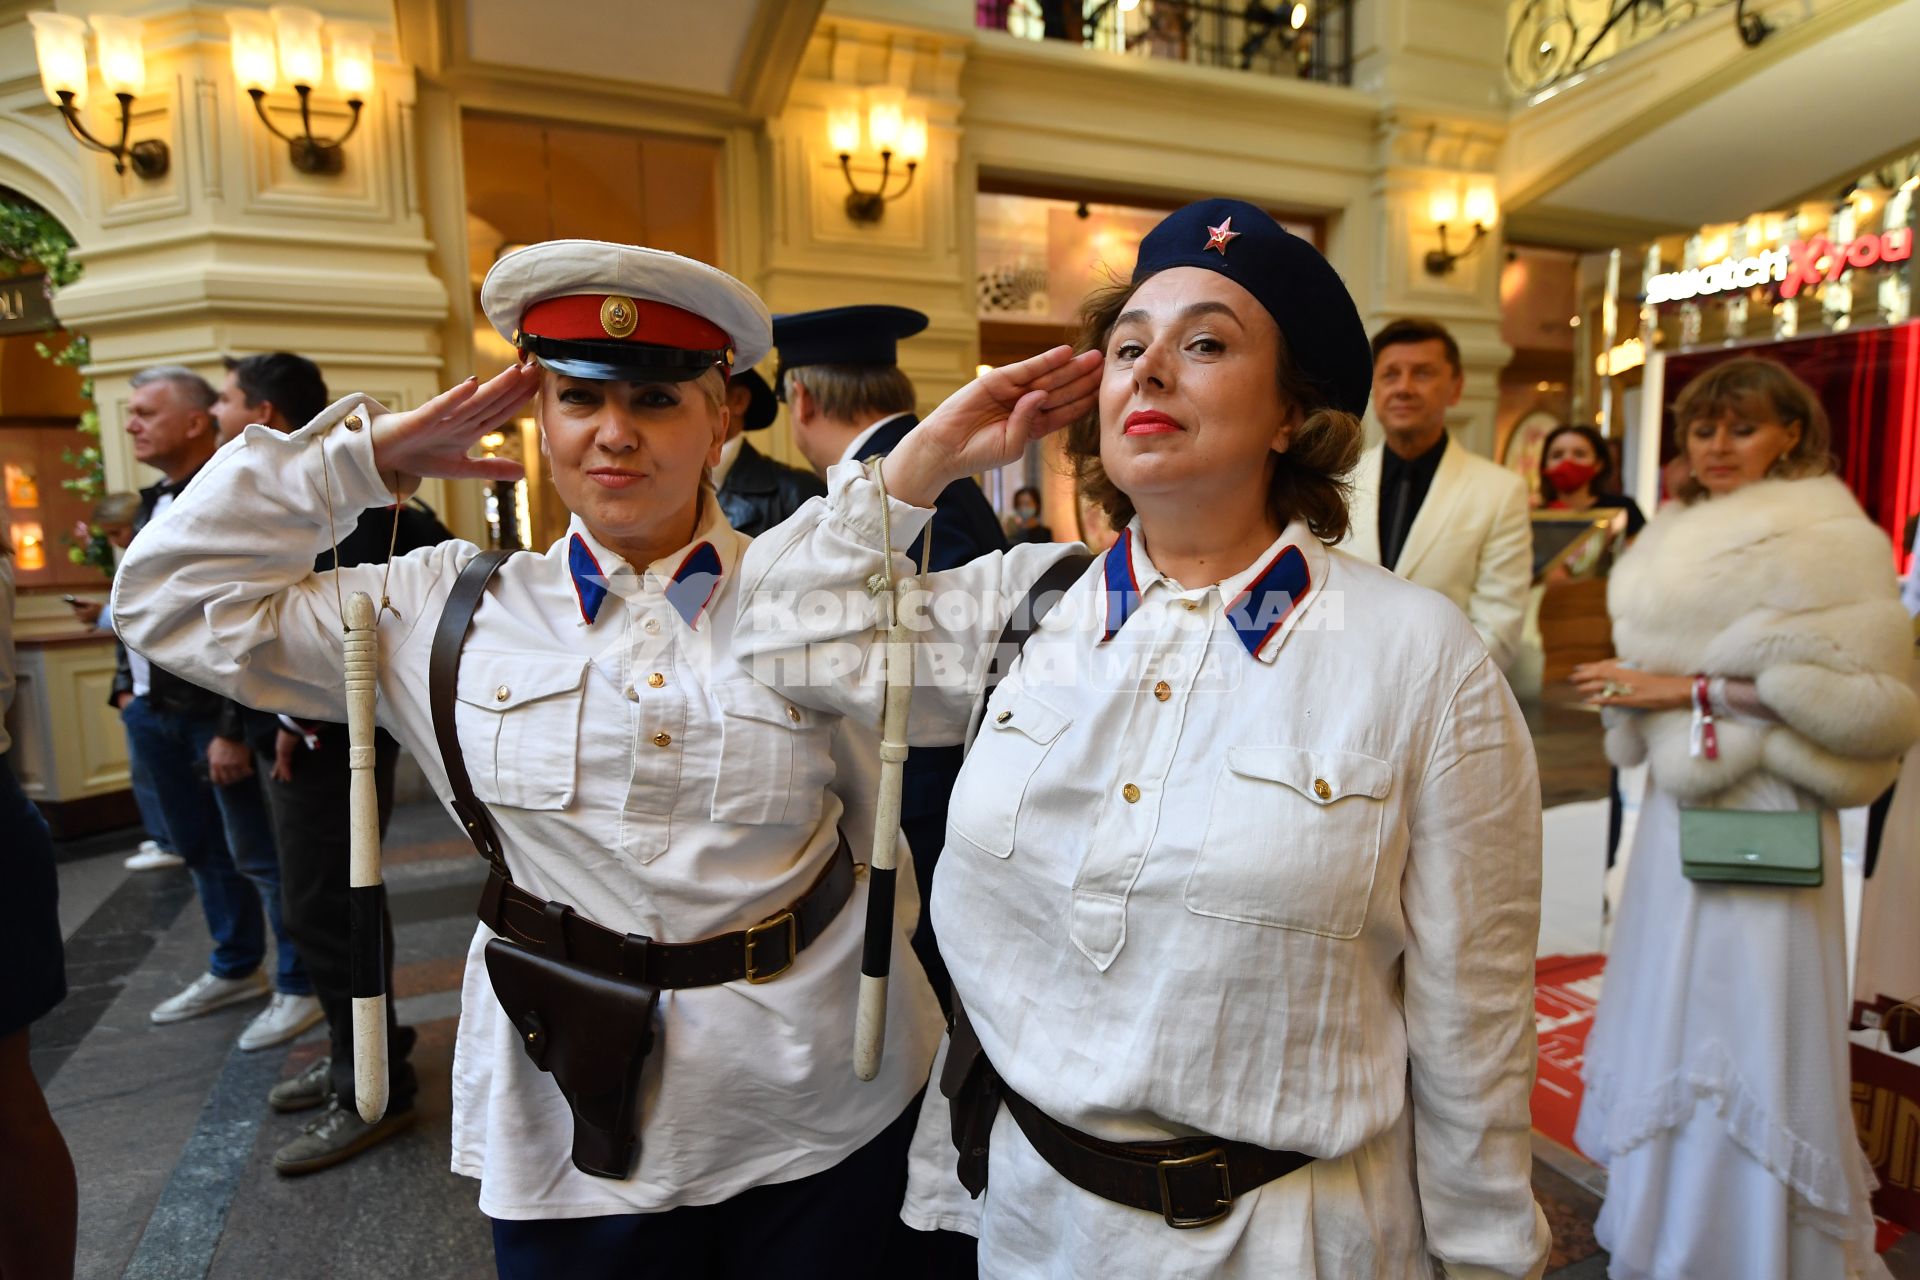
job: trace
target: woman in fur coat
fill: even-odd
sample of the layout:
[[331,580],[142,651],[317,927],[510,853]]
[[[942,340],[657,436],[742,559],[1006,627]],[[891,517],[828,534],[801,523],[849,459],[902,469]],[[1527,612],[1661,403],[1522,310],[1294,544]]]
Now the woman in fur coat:
[[[1607,750],[1615,765],[1649,764],[1650,774],[1584,1072],[1586,1090],[1576,1136],[1582,1149],[1609,1168],[1607,1199],[1595,1227],[1615,1280],[1831,1280],[1887,1276],[1875,1253],[1869,1172],[1850,1115],[1845,928],[1837,808],[1868,803],[1889,785],[1920,728],[1920,703],[1905,679],[1912,634],[1898,597],[1889,542],[1830,471],[1827,420],[1814,394],[1779,364],[1743,357],[1713,367],[1684,389],[1674,409],[1689,474],[1676,503],[1651,523],[1611,576],[1609,602],[1619,660],[1577,668],[1574,682],[1607,712]],[[1806,888],[1693,881],[1682,876],[1681,808],[1818,811],[1823,883]]]

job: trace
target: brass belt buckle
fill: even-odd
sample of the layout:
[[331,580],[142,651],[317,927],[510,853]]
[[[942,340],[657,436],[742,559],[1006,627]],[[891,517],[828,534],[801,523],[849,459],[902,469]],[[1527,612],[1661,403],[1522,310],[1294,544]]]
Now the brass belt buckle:
[[[793,966],[799,949],[797,920],[791,910],[786,910],[746,929],[744,935],[745,978],[751,984],[760,984],[776,979]],[[757,967],[755,957],[760,934],[782,927],[786,928],[788,943],[787,957],[777,968],[763,971]]]
[[[1223,1148],[1214,1148],[1189,1157],[1163,1159],[1157,1162],[1156,1171],[1162,1203],[1163,1218],[1174,1229],[1191,1229],[1206,1226],[1221,1220],[1231,1212],[1233,1200],[1225,1154]],[[1176,1215],[1173,1208],[1173,1195],[1169,1180],[1169,1171],[1199,1167],[1210,1164],[1216,1169],[1219,1180],[1219,1196],[1216,1200],[1216,1212],[1202,1216],[1182,1217]]]

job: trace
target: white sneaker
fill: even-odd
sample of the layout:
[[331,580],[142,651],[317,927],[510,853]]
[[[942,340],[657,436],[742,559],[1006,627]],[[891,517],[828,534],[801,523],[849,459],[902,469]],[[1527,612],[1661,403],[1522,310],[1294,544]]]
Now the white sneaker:
[[138,851],[123,861],[125,868],[132,871],[143,871],[165,869],[184,866],[184,859],[178,855],[161,847],[157,842],[150,839],[141,841]]
[[209,972],[202,975],[183,991],[154,1008],[150,1016],[155,1024],[166,1024],[193,1018],[233,1004],[257,998],[268,993],[268,983],[264,974],[257,971],[243,978],[221,978]]
[[254,1051],[282,1044],[295,1038],[321,1021],[325,1015],[316,996],[275,993],[267,1008],[253,1018],[240,1036],[237,1046],[243,1051]]

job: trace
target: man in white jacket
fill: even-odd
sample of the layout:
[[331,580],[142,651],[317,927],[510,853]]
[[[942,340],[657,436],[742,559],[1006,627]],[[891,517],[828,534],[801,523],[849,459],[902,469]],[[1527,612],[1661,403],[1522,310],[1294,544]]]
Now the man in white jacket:
[[1515,473],[1449,442],[1444,415],[1461,398],[1463,379],[1458,344],[1443,326],[1421,318],[1389,322],[1372,340],[1374,363],[1373,403],[1386,440],[1364,452],[1353,476],[1352,531],[1344,549],[1444,595],[1465,612],[1501,669],[1510,667],[1518,651],[1532,573],[1532,543],[1525,484]]

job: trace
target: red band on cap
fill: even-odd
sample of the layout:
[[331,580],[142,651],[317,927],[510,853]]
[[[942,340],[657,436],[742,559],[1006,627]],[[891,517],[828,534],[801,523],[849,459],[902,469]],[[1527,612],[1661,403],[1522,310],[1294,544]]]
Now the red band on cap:
[[[529,306],[520,321],[521,332],[534,336],[565,340],[618,341],[688,350],[721,350],[732,345],[727,334],[711,321],[680,308],[652,300],[630,298],[623,295],[591,294],[550,298]],[[606,309],[610,297],[631,310],[634,321],[631,331],[620,335],[626,316],[619,316],[621,323],[609,326]]]

